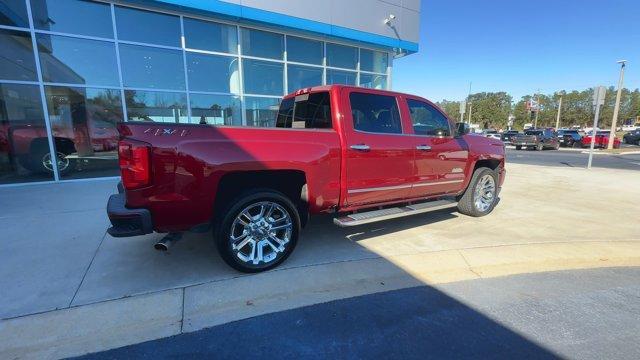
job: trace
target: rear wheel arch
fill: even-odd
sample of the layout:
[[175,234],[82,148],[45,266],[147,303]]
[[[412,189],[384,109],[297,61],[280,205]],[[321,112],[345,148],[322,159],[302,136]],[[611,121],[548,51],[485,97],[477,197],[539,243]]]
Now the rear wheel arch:
[[303,227],[308,219],[308,192],[306,175],[303,171],[297,170],[259,170],[257,171],[243,171],[231,172],[223,176],[218,183],[214,206],[214,222],[220,219],[229,207],[233,206],[233,202],[247,192],[257,189],[274,190],[286,196],[297,208]]

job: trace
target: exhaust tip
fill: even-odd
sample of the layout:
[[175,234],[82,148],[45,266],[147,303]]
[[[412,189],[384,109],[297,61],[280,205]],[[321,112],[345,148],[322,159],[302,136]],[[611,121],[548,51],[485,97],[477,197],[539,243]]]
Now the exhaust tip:
[[154,248],[159,251],[167,251],[169,247],[166,243],[161,242],[157,242],[159,243],[154,244]]

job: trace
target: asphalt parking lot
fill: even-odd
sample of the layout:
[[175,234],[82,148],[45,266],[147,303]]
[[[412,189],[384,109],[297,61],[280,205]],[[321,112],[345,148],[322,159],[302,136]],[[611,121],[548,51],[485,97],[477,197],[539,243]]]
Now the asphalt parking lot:
[[[499,205],[491,216],[471,218],[447,211],[346,229],[333,226],[330,217],[316,217],[304,231],[298,247],[289,260],[276,270],[257,275],[245,275],[232,271],[218,257],[209,234],[188,234],[167,253],[155,252],[151,246],[162,236],[157,234],[125,239],[112,238],[105,234],[108,223],[104,208],[107,196],[115,190],[115,180],[26,186],[0,189],[0,207],[12,210],[0,215],[0,226],[7,241],[0,242],[0,339],[0,358],[57,358],[84,354],[195,331],[253,317],[347,298],[420,286],[430,286],[459,281],[548,271],[621,266],[640,266],[640,238],[637,231],[637,200],[640,196],[640,172],[627,170],[537,166],[508,163],[507,177]],[[594,188],[598,190],[598,197],[580,195],[592,193]],[[614,224],[616,231],[604,231]]]
[[252,356],[260,358],[276,357],[289,359],[364,358],[403,358],[423,359],[464,358],[607,359],[640,358],[640,317],[638,299],[640,295],[640,268],[605,268],[518,275],[488,279],[471,280],[435,286],[422,286],[362,296],[264,315],[189,333],[90,355],[82,359],[141,359],[210,358],[243,359],[247,356],[241,349],[250,347]]
[[[552,150],[537,151],[525,150],[517,150],[513,147],[509,146],[507,149],[507,161],[512,163],[547,166],[586,168],[589,155],[586,153],[589,149],[568,149],[562,148],[558,151]],[[596,152],[593,159],[592,166],[598,168],[633,170],[640,170],[640,146],[630,145],[623,145],[624,150],[635,151],[631,154],[617,155],[606,154],[601,152]]]

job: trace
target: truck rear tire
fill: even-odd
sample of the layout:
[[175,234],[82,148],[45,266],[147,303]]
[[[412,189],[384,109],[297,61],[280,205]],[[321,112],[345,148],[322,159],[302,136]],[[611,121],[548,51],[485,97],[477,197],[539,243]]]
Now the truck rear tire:
[[467,188],[462,196],[458,200],[458,211],[463,214],[475,217],[480,217],[489,214],[494,208],[497,203],[497,199],[498,177],[496,171],[485,167],[480,167],[474,171],[472,178]]
[[517,150],[521,150],[522,148],[522,146],[520,145],[516,145],[515,148]]
[[296,246],[301,226],[300,217],[296,206],[282,193],[268,189],[256,189],[244,193],[237,197],[223,213],[221,219],[216,225],[214,231],[214,238],[219,252],[222,258],[228,265],[241,272],[250,273],[262,272],[274,268],[284,261],[292,252]]

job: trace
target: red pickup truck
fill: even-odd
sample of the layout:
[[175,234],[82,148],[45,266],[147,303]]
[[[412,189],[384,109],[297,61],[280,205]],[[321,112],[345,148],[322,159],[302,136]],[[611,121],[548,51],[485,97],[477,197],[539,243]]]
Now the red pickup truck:
[[351,226],[457,206],[459,212],[472,216],[482,216],[490,213],[497,204],[499,191],[505,176],[503,143],[497,140],[467,134],[469,127],[451,122],[437,106],[421,97],[386,91],[333,85],[302,89],[283,98],[273,128],[263,128],[139,122],[120,123],[119,160],[122,178],[119,193],[111,196],[107,208],[112,227],[107,231],[114,237],[133,236],[156,232],[174,234],[189,230],[213,229],[213,236],[222,257],[233,268],[245,272],[259,272],[275,267],[290,255],[310,214],[336,213],[334,221],[338,226]]

